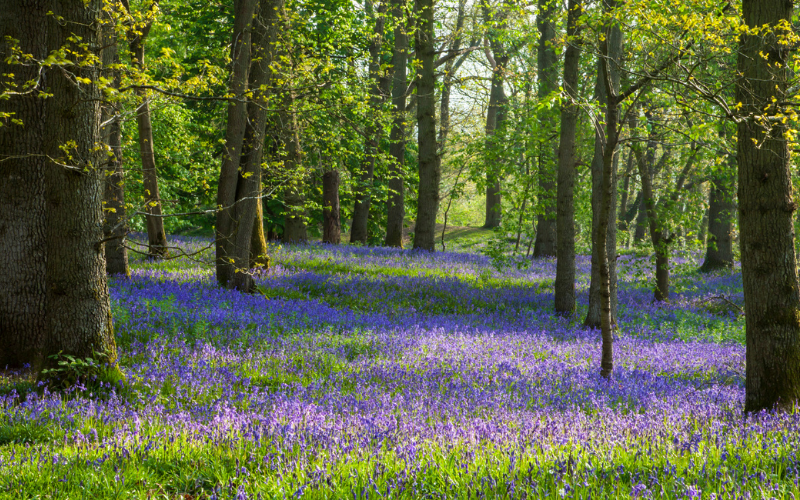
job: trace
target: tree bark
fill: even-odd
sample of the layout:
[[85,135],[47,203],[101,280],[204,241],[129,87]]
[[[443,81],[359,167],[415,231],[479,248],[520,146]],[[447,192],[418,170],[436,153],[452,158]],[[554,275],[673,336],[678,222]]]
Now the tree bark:
[[[8,39],[16,39],[21,52],[43,61],[51,52],[65,48],[83,53],[86,49],[72,41],[76,39],[96,51],[99,45],[96,15],[102,6],[100,0],[53,3],[48,1],[8,0],[0,11],[0,32],[9,37],[0,43],[0,74],[14,74],[13,81],[21,88],[27,82],[36,82],[30,92],[12,96],[0,104],[0,111],[11,113],[24,124],[0,127],[0,290],[0,365],[14,367],[30,364],[35,370],[44,366],[48,356],[61,352],[83,358],[104,351],[112,362],[116,357],[104,258],[102,200],[103,188],[102,169],[107,157],[95,147],[100,141],[100,90],[95,84],[100,75],[99,68],[92,66],[39,67],[14,63]],[[68,78],[69,72],[93,83],[77,83]]]
[[568,0],[567,43],[565,54],[563,86],[568,98],[561,106],[561,122],[558,161],[557,198],[557,259],[554,301],[556,314],[567,316],[574,314],[576,306],[575,297],[575,234],[574,201],[575,149],[575,137],[579,107],[577,103],[581,37],[582,28],[579,22],[582,11],[582,0]]
[[263,200],[259,199],[256,208],[256,215],[253,228],[250,246],[249,269],[259,268],[265,270],[269,269],[271,260],[268,254],[268,247],[264,227],[263,204]]
[[255,291],[255,284],[249,270],[257,266],[268,269],[269,258],[266,254],[266,242],[263,235],[263,216],[261,196],[262,188],[262,163],[265,134],[267,123],[268,88],[272,77],[271,65],[274,59],[279,17],[283,7],[283,0],[260,0],[257,13],[252,24],[251,45],[251,59],[247,85],[253,94],[246,106],[247,116],[239,163],[235,200],[230,212],[233,220],[230,237],[234,244],[227,250],[233,261],[233,276],[226,286],[247,292]]
[[[217,194],[216,237],[216,275],[218,283],[225,287],[229,287],[235,274],[237,256],[235,251],[238,222],[236,218],[235,207],[239,185],[239,170],[245,133],[248,119],[246,96],[251,59],[251,34],[254,15],[258,0],[234,0],[234,23],[231,50],[232,70],[229,93],[237,98],[229,102],[227,113],[227,126]],[[251,237],[250,230],[246,236]]]
[[[504,107],[507,101],[503,87],[503,73],[508,58],[504,56],[494,57],[497,62],[493,70],[490,95],[490,100],[487,110],[486,125],[485,129],[490,148],[494,140],[495,131],[502,127],[505,116]],[[486,177],[487,185],[485,194],[486,204],[484,229],[492,229],[500,226],[502,215],[502,204],[501,189],[498,170],[500,169],[495,160],[489,158],[486,163],[487,167]]]
[[[543,132],[545,136],[540,144],[539,161],[539,206],[537,215],[536,234],[533,257],[554,257],[557,251],[556,204],[556,180],[555,163],[553,157],[553,142],[550,138],[552,127],[545,126]],[[554,46],[555,32],[556,2],[549,0],[538,0],[539,11],[537,20],[540,36],[537,54],[538,86],[537,94],[540,100],[546,99],[552,92],[557,91],[557,57]],[[555,120],[551,110],[542,110],[544,116],[540,120],[544,125]]]
[[[139,140],[139,146],[142,168],[143,183],[145,192],[145,215],[148,238],[148,257],[152,259],[160,259],[167,255],[167,242],[162,213],[162,207],[159,190],[157,169],[155,159],[151,117],[148,97],[144,89],[136,89],[135,93],[141,101],[136,115]],[[132,41],[129,48],[134,66],[139,71],[144,71],[145,42],[152,26],[151,20],[140,31]]]
[[322,180],[323,184],[323,233],[322,242],[337,245],[341,242],[340,210],[339,201],[339,193],[340,179],[339,172],[335,170],[329,170],[324,172]]
[[626,164],[619,209],[618,232],[624,233],[628,231],[628,225],[629,221],[626,217],[628,209],[628,203],[630,196],[630,178],[632,174],[633,166],[633,154],[629,151],[627,152],[625,163]]
[[639,202],[637,206],[637,210],[636,223],[634,231],[633,241],[634,245],[638,245],[645,238],[647,230],[647,215],[646,208],[643,201],[643,198],[639,198]]
[[707,223],[708,232],[707,249],[703,263],[700,268],[700,272],[708,272],[718,269],[731,269],[733,265],[733,240],[732,236],[734,203],[732,190],[733,184],[733,177],[736,167],[736,157],[732,155],[728,159],[728,167],[714,176],[709,192],[709,205]]
[[418,150],[419,184],[417,214],[414,236],[413,248],[435,251],[435,226],[439,203],[439,194],[441,173],[440,168],[440,158],[438,154],[435,117],[435,72],[434,61],[436,48],[434,42],[434,0],[416,0],[415,9],[419,21],[415,35],[415,44],[420,74],[418,79],[417,90]]
[[506,113],[507,98],[504,91],[504,80],[507,64],[510,58],[506,51],[501,39],[502,32],[506,27],[506,19],[507,13],[503,10],[492,14],[486,2],[481,4],[485,23],[490,26],[487,37],[491,48],[486,48],[486,53],[492,72],[489,103],[487,109],[485,132],[486,132],[488,154],[486,160],[485,220],[483,228],[492,229],[500,226],[502,217],[502,201],[500,179],[502,167],[493,156],[492,150],[497,141],[494,137],[497,130],[501,130]]
[[[608,170],[611,176],[609,187],[611,200],[609,206],[607,232],[602,239],[605,243],[604,252],[609,257],[605,264],[608,271],[611,318],[612,325],[616,323],[617,309],[616,222],[616,169],[618,157],[616,153],[619,121],[619,104],[610,99],[607,86],[610,80],[614,93],[619,92],[620,74],[618,67],[622,51],[622,35],[619,25],[614,23],[605,30],[609,39],[604,42],[609,60],[607,65],[602,58],[598,59],[595,92],[598,101],[605,109],[605,123],[600,122],[595,125],[595,134],[594,155],[591,166],[592,180],[592,251],[589,302],[586,318],[583,323],[585,327],[602,328],[603,304],[602,278],[601,271],[603,263],[599,246],[600,236],[600,222],[605,193],[606,155],[608,147],[614,150]],[[604,12],[609,13],[616,4],[614,0],[606,0],[604,4]],[[614,142],[609,137],[607,131],[614,127]],[[606,68],[609,72],[609,78],[606,78]],[[613,127],[608,122],[613,119]]]
[[637,159],[642,187],[642,208],[647,211],[647,216],[656,264],[656,286],[654,292],[654,302],[665,301],[669,299],[669,239],[665,237],[661,221],[656,209],[656,201],[654,196],[652,178],[648,166],[648,162],[640,152],[636,150]]
[[406,17],[404,11],[405,2],[401,0],[391,0],[392,16],[395,24],[394,31],[394,45],[392,63],[393,69],[392,90],[393,120],[390,135],[390,154],[393,159],[389,169],[388,182],[389,193],[387,207],[387,223],[385,245],[394,247],[403,248],[403,228],[405,216],[404,182],[405,146],[405,119],[406,97],[408,36],[406,32]]
[[[780,41],[786,34],[778,25],[783,22],[791,30],[793,3],[785,0],[744,0],[742,6],[746,26],[754,31],[741,33],[737,69],[736,101],[743,104],[741,111],[745,119],[738,123],[738,190],[742,271],[746,318],[746,383],[745,412],[773,408],[792,409],[800,396],[800,293],[795,256],[793,216],[795,209],[790,171],[790,155],[786,135],[787,125],[779,118],[783,115],[777,104],[787,100],[789,47]],[[771,32],[763,34],[762,27],[769,27]]]
[[[305,199],[303,192],[305,183],[303,179],[299,179],[289,185],[284,191],[284,223],[283,242],[292,244],[308,242],[308,236],[306,222]],[[286,150],[285,162],[287,171],[295,172],[299,169],[302,159],[302,152],[296,114],[290,109],[286,109],[278,112],[283,125],[284,143]],[[287,108],[291,108],[294,98],[290,95],[288,101]]]
[[[124,243],[128,232],[124,187],[124,172],[122,164],[122,129],[115,103],[105,103],[102,119],[103,123],[110,121],[101,132],[109,149],[107,158],[103,196],[105,253],[106,261],[106,272],[112,275],[130,277],[127,248]],[[119,63],[117,38],[112,28],[106,28],[103,33],[104,37],[102,58],[105,77],[111,81],[113,88],[119,89],[121,81],[120,71],[109,66]]]
[[[375,164],[382,130],[377,124],[379,109],[385,99],[383,80],[387,78],[381,72],[381,60],[385,20],[386,0],[383,0],[375,11],[373,35],[369,43],[370,60],[369,65],[369,72],[371,81],[370,94],[371,121],[365,126],[366,145],[365,143],[366,154],[359,171],[354,193],[355,201],[351,228],[350,243],[368,244],[368,224]],[[373,17],[373,0],[365,0],[365,10],[369,18]]]

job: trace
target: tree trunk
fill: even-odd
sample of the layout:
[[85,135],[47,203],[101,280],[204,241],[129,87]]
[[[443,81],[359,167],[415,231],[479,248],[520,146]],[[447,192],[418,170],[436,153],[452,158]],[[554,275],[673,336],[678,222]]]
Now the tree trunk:
[[335,170],[325,171],[322,178],[323,186],[323,242],[336,245],[340,244],[341,238],[339,194],[340,179],[339,172]]
[[628,229],[628,221],[626,217],[628,209],[628,203],[630,195],[630,179],[633,168],[633,154],[629,151],[627,152],[625,164],[626,164],[620,203],[619,209],[618,232],[626,233]]
[[[545,126],[543,131],[544,137],[540,143],[539,160],[539,206],[537,215],[536,234],[533,257],[554,257],[557,251],[556,204],[556,180],[555,163],[553,157],[553,141],[550,137],[553,128]],[[537,20],[540,36],[537,54],[538,84],[538,98],[544,101],[550,94],[558,89],[557,64],[557,57],[554,46],[555,34],[556,2],[549,0],[538,0],[539,11]],[[552,111],[544,109],[540,122],[544,124],[554,122],[555,117]]]
[[565,54],[563,85],[569,100],[563,101],[561,109],[561,122],[558,161],[557,198],[557,260],[554,303],[556,314],[571,316],[575,311],[575,234],[574,201],[575,149],[575,137],[578,114],[578,87],[581,35],[581,27],[578,22],[582,13],[582,0],[568,0],[567,43]]
[[482,5],[484,21],[489,27],[487,36],[490,43],[490,48],[486,48],[486,53],[492,72],[489,103],[487,107],[486,125],[487,149],[488,154],[486,160],[485,221],[483,228],[492,229],[500,226],[502,215],[502,201],[500,181],[502,166],[497,163],[496,155],[492,151],[498,142],[494,137],[496,131],[501,129],[505,116],[505,108],[507,100],[504,90],[504,80],[507,64],[510,58],[506,51],[501,38],[506,27],[506,12],[501,10],[492,14],[485,1]]
[[[104,179],[103,203],[104,213],[104,230],[106,266],[106,273],[113,275],[131,277],[125,240],[128,230],[124,191],[124,173],[122,165],[122,129],[115,103],[106,103],[102,119],[104,123],[111,120],[102,132],[105,142],[109,148]],[[104,48],[102,54],[103,65],[106,78],[113,82],[112,87],[119,90],[121,80],[120,70],[108,68],[114,64],[118,64],[119,60],[116,36],[111,28],[105,28],[104,33]]]
[[249,270],[256,267],[268,268],[269,258],[266,254],[266,243],[263,231],[263,210],[261,198],[262,186],[262,163],[267,121],[268,89],[272,76],[271,64],[274,59],[279,17],[283,8],[283,0],[260,0],[257,14],[252,25],[251,46],[251,60],[247,85],[252,92],[252,97],[247,103],[247,119],[239,163],[241,172],[237,176],[237,188],[231,214],[234,222],[231,229],[231,238],[234,243],[228,250],[233,260],[234,274],[227,286],[248,292],[255,291],[255,285]]
[[[487,109],[486,126],[486,134],[490,148],[494,141],[495,131],[502,126],[505,115],[504,107],[507,101],[503,87],[503,74],[508,58],[504,55],[499,55],[495,53],[496,66],[493,70],[489,104]],[[486,200],[485,222],[483,228],[492,229],[500,226],[502,215],[501,201],[502,203],[499,171],[500,167],[494,159],[490,158],[486,161],[487,171],[487,185],[485,194]]]
[[[254,15],[258,0],[234,0],[234,22],[231,51],[232,70],[229,93],[237,98],[229,102],[227,112],[227,126],[217,194],[216,237],[216,275],[218,283],[222,286],[229,287],[236,271],[237,223],[235,209],[239,184],[239,170],[248,115],[246,96],[251,59],[251,32]],[[252,225],[246,235],[251,238]]]
[[413,247],[435,252],[435,226],[439,203],[439,193],[441,172],[437,144],[435,116],[435,73],[434,60],[436,52],[434,34],[434,0],[416,0],[415,7],[418,23],[415,33],[415,43],[419,72],[417,92],[418,149],[419,153],[418,167],[419,171],[419,182],[417,216],[414,235]]
[[[24,124],[0,127],[0,290],[0,365],[14,367],[31,364],[35,370],[41,368],[49,356],[61,352],[82,358],[104,351],[112,362],[116,360],[116,348],[113,334],[103,246],[102,169],[107,157],[95,147],[100,141],[100,90],[94,83],[101,76],[97,67],[67,65],[63,68],[43,68],[30,64],[15,64],[7,40],[16,39],[21,52],[43,61],[51,52],[65,48],[84,53],[83,43],[94,50],[99,46],[96,16],[102,6],[100,1],[55,3],[46,1],[8,0],[0,11],[0,32],[9,37],[0,44],[0,74],[14,74],[13,80],[20,88],[27,81],[38,82],[32,91],[12,96],[0,104],[0,111],[11,113]],[[90,79],[92,83],[74,83],[69,74]],[[42,91],[51,95],[44,99]]]
[[387,223],[385,245],[394,247],[403,248],[403,228],[405,216],[404,184],[405,142],[405,123],[407,63],[408,36],[406,32],[406,18],[404,8],[405,4],[404,0],[391,0],[392,16],[395,24],[394,31],[394,46],[392,63],[393,69],[392,90],[393,120],[390,135],[390,153],[393,159],[389,169],[388,182],[389,193],[387,207]]
[[[159,193],[157,167],[155,161],[154,148],[149,100],[145,90],[138,88],[135,92],[141,103],[137,110],[137,124],[139,139],[139,147],[142,166],[142,174],[145,193],[145,214],[148,237],[148,257],[152,259],[160,259],[167,255],[167,243],[162,214],[162,207]],[[130,43],[130,50],[135,68],[139,71],[144,71],[145,42],[152,25],[150,21]]]
[[259,199],[256,208],[256,215],[253,227],[250,248],[249,268],[260,268],[266,271],[270,266],[270,258],[268,254],[268,247],[264,227],[263,204],[263,200]]
[[654,292],[654,302],[665,301],[669,299],[669,239],[665,237],[661,221],[656,209],[656,203],[653,190],[653,181],[648,166],[649,161],[636,149],[636,153],[642,187],[642,206],[646,211],[655,258],[656,270],[656,286]]
[[733,181],[732,177],[736,168],[736,157],[731,155],[728,160],[728,168],[724,171],[716,173],[709,191],[709,205],[707,226],[708,230],[707,249],[704,261],[700,268],[700,272],[707,272],[717,269],[731,269],[733,265],[733,241],[732,237],[734,204],[732,189]]
[[[371,121],[365,128],[366,142],[365,146],[366,154],[357,177],[354,195],[355,199],[351,229],[350,243],[368,244],[368,224],[375,164],[382,131],[377,122],[379,110],[385,99],[382,82],[381,60],[385,19],[386,0],[379,4],[374,16],[374,32],[369,44],[370,61],[369,66],[369,72],[371,81],[370,94]],[[365,0],[365,10],[368,18],[373,18],[373,0]]]
[[[300,179],[291,183],[284,191],[284,224],[283,243],[304,243],[308,241],[306,218],[304,189],[305,181]],[[285,137],[283,141],[286,149],[285,163],[287,172],[296,172],[301,167],[302,153],[297,120],[293,110],[282,110],[279,114],[283,128],[283,133]],[[286,107],[290,108],[293,102],[293,98],[290,94]]]
[[[780,119],[782,112],[773,101],[781,103],[787,100],[789,49],[779,41],[787,35],[778,25],[783,23],[791,30],[792,3],[785,0],[744,0],[742,7],[745,23],[755,34],[743,33],[740,38],[737,73],[736,101],[743,104],[741,111],[748,119],[738,122],[738,183],[740,226],[740,242],[746,318],[746,384],[745,411],[754,411],[776,407],[791,410],[800,396],[800,294],[795,257],[793,216],[795,209],[790,171],[790,154],[786,138],[787,125]],[[762,34],[762,26],[771,28],[772,33]],[[757,117],[772,118],[763,121]]]
[[[616,222],[616,171],[618,156],[616,151],[617,145],[619,113],[618,104],[609,98],[605,73],[607,67],[610,72],[609,79],[614,92],[618,92],[620,79],[618,66],[622,51],[622,36],[619,25],[614,23],[605,30],[609,39],[604,45],[611,60],[606,65],[601,57],[598,61],[595,93],[598,101],[605,109],[605,133],[603,123],[598,123],[595,127],[594,155],[591,166],[592,180],[592,256],[588,311],[583,323],[585,327],[602,328],[603,305],[603,279],[601,271],[603,265],[607,266],[612,325],[616,323],[617,309]],[[608,147],[613,149],[608,170],[611,176],[609,185],[610,193],[607,232],[603,237],[604,245],[603,253],[609,258],[603,263],[598,241],[602,241],[599,233],[605,193],[606,157]],[[609,123],[610,119],[614,120],[614,143],[608,138]],[[604,2],[604,12],[609,13],[614,7],[614,0]]]

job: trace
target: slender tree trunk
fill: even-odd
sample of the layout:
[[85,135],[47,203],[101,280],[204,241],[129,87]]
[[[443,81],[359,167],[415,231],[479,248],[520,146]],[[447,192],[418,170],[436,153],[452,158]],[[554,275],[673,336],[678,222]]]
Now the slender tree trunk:
[[637,160],[642,186],[642,205],[647,212],[647,216],[656,264],[656,286],[654,292],[654,301],[658,302],[669,300],[669,239],[665,237],[661,221],[656,209],[656,201],[654,195],[651,174],[648,167],[649,161],[636,149]]
[[575,149],[575,135],[579,108],[577,104],[581,35],[582,30],[579,21],[582,14],[582,0],[568,0],[567,43],[565,54],[563,85],[569,99],[562,104],[558,162],[557,197],[557,260],[554,301],[556,313],[567,316],[574,314],[576,305],[575,298],[575,234],[574,201]]
[[[141,103],[137,111],[137,122],[145,199],[146,222],[148,237],[148,257],[155,259],[162,258],[167,255],[167,243],[162,214],[162,207],[159,190],[157,169],[155,160],[149,99],[144,90],[138,88],[135,92]],[[130,50],[135,66],[139,71],[143,71],[146,39],[152,26],[151,21],[143,28],[130,44]]]
[[[124,243],[128,231],[124,190],[124,173],[122,165],[122,132],[121,123],[117,115],[116,104],[107,102],[102,119],[104,123],[111,120],[102,132],[109,149],[106,167],[103,197],[105,252],[107,274],[130,277],[127,249]],[[121,77],[119,70],[108,68],[119,61],[116,36],[112,29],[105,29],[104,34],[104,46],[102,58],[106,78],[112,81],[113,88],[120,89]]]
[[[97,67],[70,65],[53,69],[13,63],[8,40],[15,39],[21,52],[42,61],[55,50],[86,51],[75,39],[93,49],[99,47],[96,16],[102,6],[100,1],[55,3],[46,1],[8,0],[0,11],[0,32],[9,37],[0,42],[0,74],[13,74],[13,82],[21,88],[26,81],[38,82],[31,92],[11,96],[0,104],[0,111],[12,113],[23,125],[10,124],[0,128],[0,302],[0,365],[18,367],[28,363],[35,369],[41,368],[49,355],[61,352],[83,358],[103,350],[113,362],[116,357],[104,258],[102,199],[103,189],[102,168],[107,159],[95,146],[100,142],[100,89],[94,84],[101,75]],[[70,74],[88,79],[93,83],[75,83]]]
[[502,166],[498,164],[493,146],[497,144],[495,133],[502,128],[507,100],[504,90],[504,80],[507,64],[510,58],[506,51],[501,38],[507,26],[506,20],[507,14],[502,6],[493,14],[485,1],[482,6],[485,23],[490,26],[487,36],[491,47],[485,50],[492,72],[489,103],[487,107],[486,126],[487,147],[488,153],[486,160],[485,221],[483,228],[492,229],[500,226],[502,215],[502,201],[500,179],[502,172]]
[[[740,242],[746,318],[746,384],[745,411],[752,411],[777,407],[792,409],[800,396],[800,296],[794,247],[793,215],[796,207],[793,197],[788,143],[785,137],[787,126],[782,120],[747,119],[738,123],[738,183],[740,226]],[[737,73],[736,102],[744,103],[741,111],[745,117],[779,118],[783,115],[773,102],[780,103],[787,100],[789,49],[779,41],[787,35],[778,25],[783,23],[791,30],[793,3],[783,0],[743,0],[742,11],[747,27],[757,32],[751,34],[743,33],[740,38]],[[770,27],[773,33],[762,34],[761,28]],[[764,122],[771,128],[765,131]]]
[[633,154],[629,151],[627,152],[625,163],[626,164],[619,210],[618,231],[623,233],[628,230],[628,221],[626,217],[628,209],[628,202],[630,195],[630,179],[633,167]]
[[394,31],[394,46],[392,63],[393,69],[392,91],[393,119],[390,135],[390,153],[393,158],[389,171],[388,185],[389,191],[387,211],[386,245],[401,248],[403,244],[403,228],[405,216],[404,184],[405,144],[405,123],[407,63],[408,37],[405,24],[406,18],[403,7],[406,3],[402,0],[391,0],[392,16],[395,24]]
[[733,240],[732,236],[734,203],[732,190],[733,184],[733,177],[736,167],[736,157],[731,155],[728,159],[728,167],[725,171],[719,172],[715,175],[709,191],[709,205],[707,221],[708,232],[707,249],[704,261],[700,269],[701,272],[707,272],[717,269],[729,269],[733,267]]
[[[487,110],[486,125],[485,129],[489,148],[494,141],[495,131],[501,128],[505,115],[504,107],[507,101],[503,86],[503,74],[508,58],[504,55],[495,54],[496,65],[493,70],[489,103]],[[492,229],[500,226],[502,215],[501,201],[502,201],[498,167],[496,160],[489,158],[487,162],[487,176],[485,221],[483,228]]]
[[340,177],[338,171],[334,170],[329,170],[324,172],[322,180],[323,184],[323,233],[322,242],[338,245],[341,240],[339,196]]
[[433,0],[416,0],[415,6],[418,22],[415,38],[415,44],[420,73],[417,88],[418,152],[419,185],[417,215],[413,247],[435,252],[435,226],[439,203],[439,195],[441,172],[437,144],[435,116],[435,74],[434,5]]
[[[608,228],[610,224],[613,201],[613,169],[615,150],[618,143],[619,104],[615,96],[609,96],[608,110],[606,116],[606,141],[603,159],[603,168],[602,193],[596,243],[596,251],[598,255],[601,303],[600,324],[602,342],[601,373],[603,377],[609,378],[613,371],[613,326],[615,322],[612,308],[613,304],[611,283],[612,277],[610,264],[615,255],[608,253]],[[609,57],[608,42],[604,42],[605,50],[603,56]]]
[[635,227],[633,241],[635,246],[643,241],[646,235],[647,227],[647,213],[643,198],[640,198],[637,208],[636,226]]
[[[598,101],[605,109],[605,123],[595,123],[595,136],[594,155],[591,166],[592,180],[592,205],[593,209],[592,226],[592,251],[589,304],[584,326],[592,328],[602,328],[603,304],[603,278],[601,274],[602,264],[607,267],[609,286],[608,291],[611,303],[611,322],[616,324],[617,308],[616,222],[616,167],[618,159],[616,138],[613,143],[608,136],[609,120],[614,119],[614,136],[618,136],[619,114],[618,104],[609,98],[605,73],[607,66],[610,72],[609,79],[615,93],[619,90],[620,75],[618,67],[622,51],[622,36],[619,25],[614,23],[605,30],[609,39],[605,44],[608,57],[612,58],[606,65],[602,58],[598,60],[595,93]],[[611,176],[609,186],[611,199],[607,216],[611,222],[606,227],[607,232],[602,239],[604,243],[604,254],[608,256],[607,262],[603,263],[598,241],[602,241],[599,233],[605,193],[606,157],[608,148],[614,150],[610,158],[611,163],[608,167]],[[610,12],[615,6],[614,0],[606,0],[604,4],[604,12]]]
[[601,369],[601,375],[606,378],[610,377],[613,371],[613,327],[615,323],[614,310],[613,312],[611,261],[616,260],[614,255],[608,253],[608,228],[610,223],[613,200],[613,177],[612,173],[615,151],[618,140],[617,124],[619,116],[619,105],[614,98],[609,105],[606,117],[606,148],[604,152],[603,165],[602,193],[595,250],[598,255],[598,268],[600,280],[600,326],[602,342]]
[[[616,197],[616,178],[615,174],[620,127],[620,105],[619,88],[620,76],[618,67],[622,50],[622,36],[619,24],[613,21],[607,21],[601,45],[600,67],[597,72],[609,76],[602,78],[606,101],[605,128],[601,193],[599,208],[600,212],[593,252],[597,254],[600,289],[600,326],[602,342],[601,367],[601,377],[610,378],[613,371],[613,328],[616,322],[616,230],[615,219]],[[603,4],[604,13],[608,14],[616,8],[616,0],[605,0]]]
[[[287,187],[284,192],[284,226],[283,241],[287,243],[303,243],[308,241],[306,218],[304,188],[304,180],[297,180]],[[286,149],[285,163],[287,171],[294,172],[299,170],[302,160],[302,152],[296,115],[292,109],[280,111],[280,116],[285,138],[283,141]],[[293,98],[290,94],[287,108],[292,108]]]
[[[357,182],[354,195],[355,201],[351,229],[350,242],[366,244],[368,240],[368,224],[375,164],[382,130],[376,123],[380,107],[385,99],[382,82],[385,78],[381,69],[381,62],[386,5],[387,1],[383,0],[379,5],[374,14],[374,32],[369,44],[370,61],[369,72],[371,81],[370,96],[370,104],[373,122],[367,124],[365,128],[366,142],[365,146],[366,154],[357,177]],[[365,9],[368,17],[373,17],[373,0],[365,0]]]
[[[241,262],[236,266],[237,257],[236,253],[238,223],[235,207],[239,186],[239,170],[245,134],[248,118],[246,96],[251,59],[251,34],[254,15],[258,0],[234,0],[234,22],[231,52],[232,69],[229,92],[238,99],[229,102],[227,113],[227,126],[217,195],[216,238],[216,274],[218,283],[222,286],[230,286],[237,269],[241,269]],[[246,235],[251,238],[252,225]],[[247,183],[251,188],[252,183]],[[250,188],[248,192],[254,191]]]
[[[556,181],[555,162],[553,158],[553,141],[550,137],[553,128],[545,126],[543,132],[545,136],[540,144],[538,209],[533,257],[554,257],[557,251],[556,204]],[[537,56],[538,82],[538,96],[541,101],[558,89],[557,60],[554,43],[555,39],[556,2],[552,0],[539,0],[537,22],[540,34]],[[544,109],[540,122],[546,124],[555,121],[554,112]]]

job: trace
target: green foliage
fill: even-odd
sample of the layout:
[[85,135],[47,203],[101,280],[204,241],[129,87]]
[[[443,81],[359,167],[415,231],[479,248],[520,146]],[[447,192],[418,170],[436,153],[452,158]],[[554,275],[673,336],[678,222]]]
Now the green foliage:
[[39,380],[52,390],[65,390],[78,386],[85,390],[102,388],[104,384],[116,385],[124,379],[124,375],[116,363],[111,361],[110,357],[107,353],[94,351],[92,356],[83,357],[66,354],[60,352],[48,357],[48,365],[39,373]]

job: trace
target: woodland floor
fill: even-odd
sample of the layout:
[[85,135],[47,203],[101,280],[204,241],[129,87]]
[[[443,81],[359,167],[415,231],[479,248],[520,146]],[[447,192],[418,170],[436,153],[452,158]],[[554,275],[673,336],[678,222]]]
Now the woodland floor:
[[[552,315],[554,260],[507,259],[499,264],[482,255],[312,244],[294,247],[272,246],[273,269],[258,279],[260,294],[244,295],[216,287],[210,265],[211,250],[195,261],[184,258],[155,263],[134,259],[132,279],[113,278],[110,283],[118,346],[127,381],[116,385],[94,382],[56,393],[8,371],[0,384],[0,496],[19,498],[612,498],[645,497],[672,498],[794,498],[798,493],[799,414],[764,414],[743,417],[744,321],[734,304],[742,304],[740,270],[702,276],[693,253],[674,258],[672,302],[652,304],[650,259],[627,254],[620,257],[619,329],[615,343],[615,372],[611,381],[599,377],[599,333],[580,327],[587,301],[589,257],[578,257],[578,315],[572,320]],[[209,246],[204,238],[176,237],[171,240],[189,252]]]

